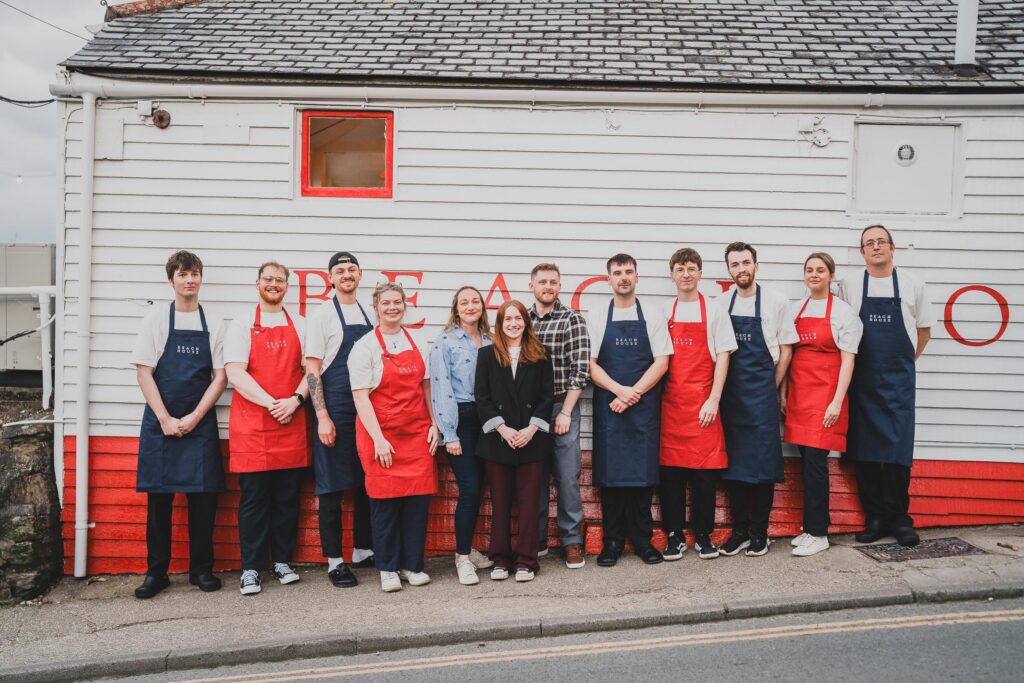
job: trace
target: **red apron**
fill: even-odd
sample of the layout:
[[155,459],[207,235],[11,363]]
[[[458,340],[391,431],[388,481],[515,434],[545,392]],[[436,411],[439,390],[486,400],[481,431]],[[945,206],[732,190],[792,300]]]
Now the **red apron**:
[[[268,410],[250,401],[235,390],[231,404],[229,426],[229,472],[253,472],[306,467],[311,463],[307,447],[307,426],[304,406],[299,406],[288,425],[282,425],[270,415]],[[287,325],[267,328],[261,326],[261,311],[257,304],[254,323],[250,331],[250,351],[247,370],[250,375],[267,393],[276,398],[292,396],[303,377],[301,346],[299,338],[290,317],[285,310]]]
[[842,452],[846,450],[846,436],[848,424],[848,403],[845,396],[838,421],[830,429],[823,426],[824,415],[836,392],[841,366],[841,355],[833,337],[830,322],[833,298],[830,292],[824,318],[802,318],[810,298],[806,300],[795,320],[799,340],[795,346],[789,374],[784,440],[793,444]]
[[715,364],[709,354],[707,342],[707,319],[705,299],[699,294],[701,322],[675,323],[678,300],[674,303],[668,326],[674,347],[663,395],[661,421],[660,464],[664,466],[682,467],[694,469],[723,469],[728,466],[723,429],[718,417],[707,427],[700,427],[699,412],[712,392]]
[[356,422],[356,446],[365,474],[365,484],[368,496],[377,499],[434,494],[436,490],[434,462],[427,439],[431,421],[422,387],[426,369],[420,353],[408,332],[402,328],[412,348],[396,355],[387,352],[381,332],[377,327],[375,333],[383,353],[383,373],[379,386],[370,393],[370,400],[384,437],[393,446],[392,467],[385,468],[374,458],[374,441],[358,418]]

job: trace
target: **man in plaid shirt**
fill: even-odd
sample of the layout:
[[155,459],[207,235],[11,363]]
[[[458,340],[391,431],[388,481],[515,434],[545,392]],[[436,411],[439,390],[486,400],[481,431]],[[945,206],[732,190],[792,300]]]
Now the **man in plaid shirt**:
[[581,473],[580,418],[579,399],[589,379],[590,340],[585,320],[579,313],[562,305],[559,300],[560,286],[560,270],[555,263],[540,263],[531,270],[530,288],[536,298],[530,314],[535,331],[551,359],[554,372],[554,403],[552,415],[554,450],[553,462],[546,462],[540,501],[540,554],[547,554],[547,533],[549,502],[549,475],[554,474],[558,498],[557,522],[565,555],[566,566],[572,570],[585,566],[582,532],[583,510],[579,482]]

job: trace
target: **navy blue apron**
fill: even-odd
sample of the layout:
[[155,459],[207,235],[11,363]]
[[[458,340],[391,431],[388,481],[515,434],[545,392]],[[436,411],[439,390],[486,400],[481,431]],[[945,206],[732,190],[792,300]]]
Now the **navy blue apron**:
[[782,448],[779,424],[780,412],[777,387],[775,381],[775,364],[764,337],[761,319],[761,287],[756,285],[754,317],[731,315],[739,290],[734,291],[728,310],[739,347],[731,354],[728,373],[721,401],[721,415],[729,467],[722,476],[726,479],[754,484],[780,482],[784,481]]
[[331,297],[343,330],[342,342],[336,357],[320,377],[327,411],[336,429],[335,446],[326,447],[314,433],[313,438],[313,460],[317,495],[349,490],[364,486],[364,473],[357,454],[355,432],[356,413],[347,362],[352,346],[373,328],[363,308],[357,302],[366,324],[347,324],[337,297]]
[[[219,492],[224,490],[224,473],[215,408],[208,411],[191,432],[183,437],[165,436],[154,412],[147,403],[144,411],[140,436],[136,488],[138,492],[157,493],[172,493]],[[202,307],[198,308],[202,326],[202,331],[175,329],[175,309],[173,301],[170,305],[168,337],[153,376],[165,407],[172,417],[181,418],[195,410],[212,381],[212,355],[208,327]]]
[[[594,438],[592,473],[594,484],[601,487],[645,487],[658,485],[662,388],[660,382],[641,398],[639,402],[620,414],[614,413],[608,405],[617,397],[612,393],[595,385],[593,402]],[[614,302],[609,302],[605,332],[597,362],[613,380],[626,386],[634,385],[653,363],[654,358],[641,305],[638,300],[636,304],[638,320],[612,321]]]
[[864,273],[862,300],[859,314],[864,327],[849,392],[850,420],[848,434],[847,454],[856,460],[912,466],[915,426],[915,390],[916,386],[915,349],[905,329],[897,273],[894,268],[892,275],[893,297],[868,297],[869,275]]

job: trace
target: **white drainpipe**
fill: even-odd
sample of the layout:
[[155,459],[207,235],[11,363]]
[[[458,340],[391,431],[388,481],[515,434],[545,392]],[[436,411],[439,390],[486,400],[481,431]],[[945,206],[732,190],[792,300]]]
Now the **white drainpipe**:
[[91,355],[91,332],[92,244],[96,126],[96,93],[87,92],[82,94],[83,107],[81,217],[79,257],[77,332],[77,372],[75,418],[76,466],[74,577],[83,577],[87,575],[89,512],[89,425],[90,408],[89,398]]
[[976,58],[976,50],[979,0],[959,0],[958,4],[954,66],[954,70],[959,77],[975,77],[979,73]]

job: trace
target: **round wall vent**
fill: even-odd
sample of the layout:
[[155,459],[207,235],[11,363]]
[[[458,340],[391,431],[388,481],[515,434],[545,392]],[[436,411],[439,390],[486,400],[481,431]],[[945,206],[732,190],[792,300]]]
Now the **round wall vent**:
[[915,163],[919,154],[913,144],[906,142],[902,142],[897,144],[895,151],[895,157],[897,165],[905,166],[909,166]]

